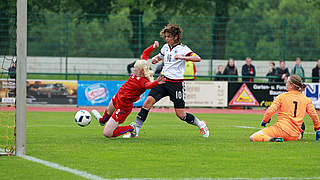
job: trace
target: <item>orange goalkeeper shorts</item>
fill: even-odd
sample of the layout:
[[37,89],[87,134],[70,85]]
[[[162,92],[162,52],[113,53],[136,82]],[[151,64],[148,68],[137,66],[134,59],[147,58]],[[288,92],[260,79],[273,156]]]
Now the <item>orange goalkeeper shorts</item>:
[[301,134],[297,136],[292,136],[290,135],[279,127],[274,125],[263,129],[262,131],[263,133],[264,134],[271,137],[281,137],[286,141],[297,141],[297,140],[301,139]]

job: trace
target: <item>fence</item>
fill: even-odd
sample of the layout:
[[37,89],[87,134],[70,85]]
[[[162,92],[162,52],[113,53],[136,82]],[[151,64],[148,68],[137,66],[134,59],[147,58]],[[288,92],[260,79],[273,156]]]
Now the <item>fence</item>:
[[[320,58],[320,36],[320,24],[317,22],[307,24],[303,21],[298,19],[272,19],[246,18],[231,17],[218,19],[214,17],[170,17],[162,16],[148,17],[147,15],[141,16],[131,16],[118,14],[112,15],[87,15],[57,14],[50,12],[40,14],[28,14],[28,56],[60,57],[64,57],[65,61],[63,73],[69,73],[69,57],[92,57],[115,58],[138,58],[145,47],[149,45],[155,40],[164,43],[159,34],[160,30],[169,22],[175,22],[181,26],[184,32],[184,36],[183,43],[188,45],[192,50],[208,61],[205,65],[210,67],[207,75],[212,76],[214,73],[214,61],[218,59],[225,59],[232,57],[236,60],[243,60],[246,56],[250,56],[255,60],[293,60],[298,56],[304,60],[313,61]],[[12,17],[7,17],[1,16],[0,37],[2,46],[12,46],[14,39],[6,39],[10,30],[6,28],[6,23],[12,23]],[[94,62],[87,60],[87,68]],[[90,73],[95,73],[94,68]],[[49,58],[48,60],[48,66],[50,66]]]

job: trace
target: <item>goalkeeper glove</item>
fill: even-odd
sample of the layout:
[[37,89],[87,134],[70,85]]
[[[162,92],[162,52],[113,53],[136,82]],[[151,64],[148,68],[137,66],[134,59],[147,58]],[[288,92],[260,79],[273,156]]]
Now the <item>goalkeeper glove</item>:
[[266,127],[266,124],[270,122],[271,119],[270,118],[268,122],[264,122],[264,120],[261,121],[261,126]]
[[317,142],[320,138],[320,130],[316,131],[316,140]]

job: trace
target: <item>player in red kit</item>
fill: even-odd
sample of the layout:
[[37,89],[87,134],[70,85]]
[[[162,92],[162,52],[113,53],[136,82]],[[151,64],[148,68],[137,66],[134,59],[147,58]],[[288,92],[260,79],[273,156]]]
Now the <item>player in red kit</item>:
[[[144,93],[146,89],[150,89],[156,86],[165,82],[164,77],[158,77],[156,81],[153,81],[153,73],[150,69],[149,63],[145,60],[137,60],[134,66],[134,72],[130,77],[120,88],[117,93],[112,99],[102,117],[97,110],[91,110],[94,116],[99,122],[102,126],[105,125],[103,133],[106,138],[116,137],[125,134],[128,132],[133,132],[131,133],[134,137],[135,126],[133,122],[128,126],[118,126],[125,121],[127,117],[131,112],[135,101],[139,100],[140,96]],[[151,46],[146,49],[140,59],[144,58],[148,59],[148,54],[150,55],[154,48]]]
[[[142,54],[140,58],[140,59],[147,60],[148,60],[148,59],[150,55],[155,49],[159,47],[159,42],[157,41],[155,41],[154,44],[145,49]],[[130,69],[134,67],[135,61],[127,65],[127,70],[129,74],[130,76],[132,71]]]

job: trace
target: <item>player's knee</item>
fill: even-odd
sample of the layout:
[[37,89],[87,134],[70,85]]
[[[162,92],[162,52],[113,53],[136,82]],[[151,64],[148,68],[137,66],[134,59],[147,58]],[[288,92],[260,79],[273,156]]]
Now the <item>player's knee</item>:
[[255,134],[252,134],[250,137],[250,141],[254,141],[254,138]]
[[108,138],[111,138],[113,134],[113,131],[108,130],[104,130],[103,133],[104,136]]
[[250,141],[259,141],[259,139],[263,134],[262,130],[260,130],[254,133],[250,136]]
[[176,116],[182,120],[184,120],[186,115],[183,111],[183,113],[177,112],[176,111]]
[[154,104],[155,103],[155,99],[151,96],[148,96],[146,100],[143,105],[143,108],[148,109],[148,110],[151,109],[151,108]]

